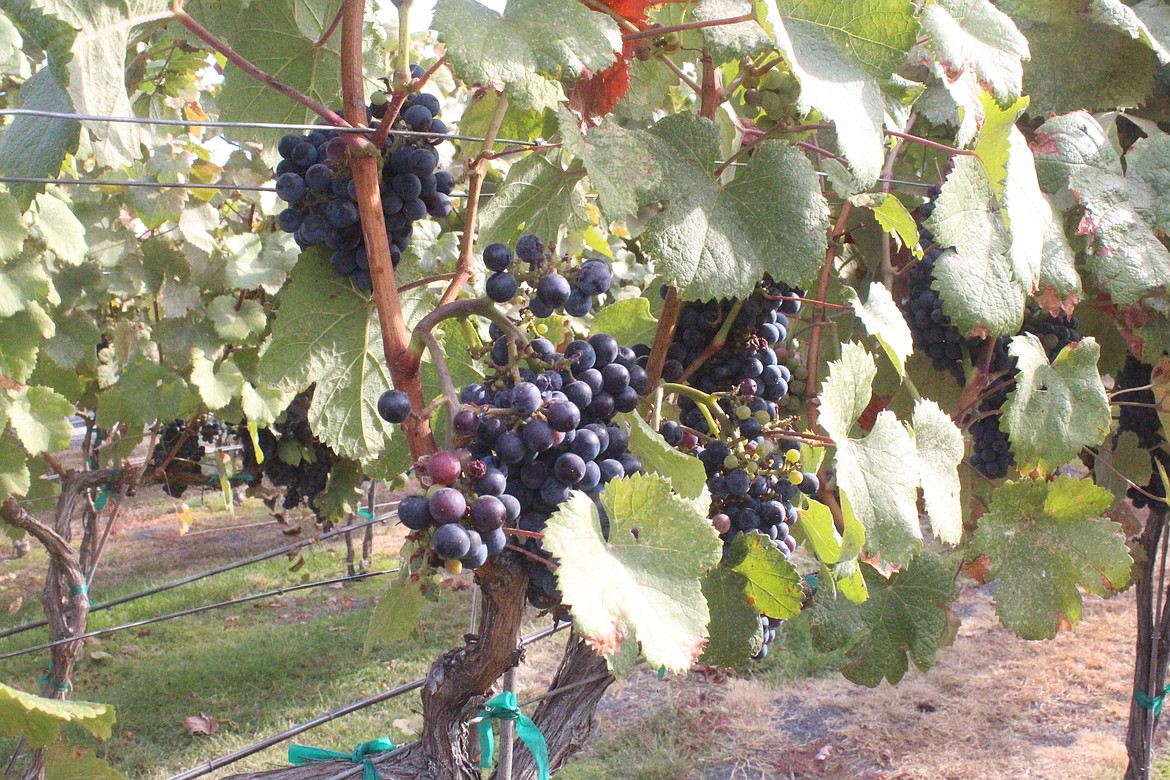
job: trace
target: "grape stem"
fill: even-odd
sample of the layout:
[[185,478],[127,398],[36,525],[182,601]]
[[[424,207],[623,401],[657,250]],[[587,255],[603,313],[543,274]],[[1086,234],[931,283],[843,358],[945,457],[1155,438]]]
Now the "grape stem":
[[[522,547],[509,543],[505,546],[508,549],[521,554],[530,559],[546,567],[551,571],[555,571],[557,567],[553,562],[540,556],[534,554]],[[518,529],[505,529],[506,532],[511,532]]]
[[448,281],[454,278],[455,273],[446,273],[420,279],[397,288],[400,293],[419,287],[426,286],[443,281]]
[[507,533],[516,536],[528,538],[541,539],[545,538],[543,533],[529,531],[518,528],[512,528],[510,527],[502,529]]
[[768,300],[777,301],[796,301],[819,307],[852,312],[853,308],[849,306],[831,303],[824,301],[805,297],[790,295],[774,295],[763,292],[763,296]]
[[[819,401],[817,397],[817,384],[824,326],[827,322],[824,308],[818,307],[814,314],[807,355],[806,366],[808,373],[806,384],[807,389],[806,400],[807,414],[810,428],[815,428],[819,414]],[[831,235],[845,226],[852,211],[853,203],[846,201],[830,234],[825,257],[819,276],[816,300],[823,301],[827,298],[828,289],[836,261],[838,245]]]
[[1158,503],[1170,503],[1170,499],[1152,494],[1128,478],[1109,462],[1100,458],[1097,453],[1088,448],[1084,448],[1093,458],[1094,467],[1099,464],[1103,465],[1117,476],[1121,478],[1129,487],[1139,493],[1148,500]]
[[784,429],[775,429],[764,433],[781,438],[802,439],[826,446],[837,446],[832,438],[811,433]]
[[[455,415],[459,412],[461,405],[458,394],[453,383],[445,356],[440,345],[432,332],[426,331],[417,334],[424,342],[430,354],[441,387],[449,409],[450,419],[454,420]],[[453,425],[447,425],[445,447],[451,449],[453,443],[452,439]]]
[[951,418],[957,423],[961,422],[970,410],[979,402],[981,395],[990,383],[990,364],[995,352],[996,339],[989,338],[985,341],[983,349],[977,362],[976,371],[962,391]]
[[953,156],[975,156],[976,153],[972,150],[961,149],[910,134],[886,129],[883,131],[886,136],[892,137],[919,144],[934,149],[941,151]]
[[664,392],[687,396],[694,401],[704,416],[712,434],[719,431],[720,427],[716,425],[712,414],[723,422],[730,423],[730,420],[719,406],[715,397],[702,391],[683,384],[671,383],[662,383]]
[[[881,270],[883,282],[888,290],[892,290],[894,279],[896,274],[891,261],[891,237],[889,231],[883,230],[881,246]],[[889,180],[892,176],[897,157],[904,145],[905,139],[897,138],[892,145],[880,175],[882,192],[888,194],[891,188],[891,184]],[[911,112],[904,130],[909,131],[913,126],[916,120],[916,112]]]
[[349,127],[350,123],[323,104],[285,84],[256,66],[233,50],[228,44],[208,30],[183,10],[181,0],[175,0],[172,8],[176,20],[208,45],[250,76],[278,92],[303,105],[332,125],[342,127]]
[[648,383],[648,387],[653,388],[657,386],[661,378],[663,368],[668,350],[672,342],[682,304],[681,296],[677,288],[672,285],[668,287],[663,309],[657,324],[655,334],[646,368]]
[[[581,0],[582,4],[595,11],[608,15],[615,20],[619,27],[631,33],[639,32],[641,28],[634,24],[619,13],[598,0]],[[663,51],[655,51],[655,58],[670,70],[691,89],[697,94],[701,93],[701,87],[687,74]]]
[[485,132],[481,155],[471,162],[468,178],[468,192],[464,216],[463,234],[461,238],[460,253],[454,277],[439,301],[438,309],[453,302],[460,291],[472,275],[472,270],[480,194],[485,173],[485,154],[491,151],[508,107],[508,97],[501,92],[494,113]]
[[651,27],[647,29],[629,33],[622,36],[624,42],[658,37],[676,32],[749,22],[754,21],[755,17],[754,12],[748,12],[739,16],[709,20],[701,20],[667,26]]
[[528,343],[522,331],[514,324],[488,300],[480,299],[463,299],[438,306],[426,315],[417,323],[408,349],[402,357],[400,361],[404,369],[417,371],[426,343],[421,334],[430,333],[444,320],[454,318],[462,318],[474,315],[483,316],[495,323],[519,345],[526,347]]
[[745,300],[741,299],[735,301],[731,307],[720,329],[712,341],[692,363],[686,367],[681,379],[686,380],[696,372],[705,362],[722,349],[726,342],[731,329],[743,306]]
[[542,151],[562,148],[562,143],[552,143],[520,146],[502,150],[498,152],[484,151],[480,156],[482,159],[489,160],[520,153]]
[[332,36],[337,29],[343,17],[343,7],[339,7],[337,12],[331,23],[316,42],[313,47],[319,49],[323,47]]

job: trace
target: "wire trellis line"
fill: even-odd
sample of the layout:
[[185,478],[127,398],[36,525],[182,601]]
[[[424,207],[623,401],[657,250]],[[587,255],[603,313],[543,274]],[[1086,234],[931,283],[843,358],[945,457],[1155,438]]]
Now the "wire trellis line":
[[0,654],[0,660],[16,657],[66,644],[73,642],[106,635],[182,617],[190,616],[213,610],[278,596],[303,590],[371,578],[399,572],[397,568],[381,570],[282,587],[268,591],[206,605],[202,605],[117,626],[99,629],[10,652]]
[[[313,539],[305,539],[225,565],[117,598],[91,606],[89,610],[90,614],[153,595],[252,564],[275,558],[308,546],[316,542],[321,542],[364,527],[383,522],[392,517],[396,516],[396,512],[389,512],[369,520],[343,527],[337,527]],[[47,620],[41,619],[0,631],[0,638],[11,636],[48,625]]]
[[35,184],[45,184],[87,186],[138,187],[164,189],[185,189],[230,190],[268,192],[275,192],[275,187],[221,183],[211,184],[201,183],[155,182],[139,180],[89,180],[62,178],[50,178],[6,176],[0,178],[0,183]]
[[[188,771],[171,776],[168,780],[193,780],[267,749],[338,718],[405,694],[422,687],[425,683],[426,677],[408,682],[372,696],[324,713],[312,719],[227,755],[216,758]],[[565,622],[532,633],[521,638],[519,645],[523,647],[552,635],[569,627],[571,623]],[[342,773],[342,778],[363,771],[360,764]]]
[[[79,121],[90,121],[162,126],[234,128],[242,129],[303,130],[332,130],[340,133],[367,134],[375,132],[375,127],[344,127],[320,124],[271,123],[257,122],[233,122],[212,120],[202,121],[196,120],[158,119],[118,116],[108,116],[59,112],[37,109],[17,109],[0,109],[0,116],[22,116]],[[404,137],[417,137],[484,142],[484,137],[447,133],[433,133],[424,131],[390,130],[388,134]],[[540,142],[497,138],[494,143],[527,146],[538,146]]]

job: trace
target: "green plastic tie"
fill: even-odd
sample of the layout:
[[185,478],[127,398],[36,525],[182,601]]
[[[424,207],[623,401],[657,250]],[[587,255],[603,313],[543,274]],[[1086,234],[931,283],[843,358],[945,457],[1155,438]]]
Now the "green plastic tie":
[[666,668],[664,665],[659,667],[657,671],[657,677],[660,681],[664,679],[666,675]]
[[515,694],[511,692],[504,692],[485,703],[484,707],[477,715],[481,719],[477,725],[480,740],[481,768],[490,768],[494,760],[494,735],[491,720],[501,719],[515,722],[517,735],[533,754],[539,771],[540,780],[548,780],[550,772],[546,740],[531,718],[521,714]]
[[101,488],[94,501],[94,506],[95,510],[100,511],[105,508],[109,497],[110,491],[108,486],[106,486]]
[[361,764],[363,768],[363,780],[379,780],[377,768],[368,756],[377,753],[396,749],[396,745],[386,736],[357,745],[351,753],[346,753],[295,744],[291,744],[288,751],[288,760],[294,766],[301,766],[311,762],[320,761],[347,760],[354,764]]
[[49,684],[58,692],[67,692],[70,686],[68,682],[59,682],[52,677],[53,666],[51,662],[46,671],[38,680],[38,684],[42,685]]
[[803,574],[803,579],[810,585],[810,595],[814,597],[816,596],[819,588],[819,583],[817,575],[813,574]]
[[71,595],[75,596],[88,595],[88,585],[84,583],[80,584],[74,585],[70,588]]
[[211,487],[216,487],[219,483],[220,479],[218,474],[209,474],[207,485]]
[[363,508],[358,511],[357,514],[362,517],[368,520],[373,520],[373,515],[369,509]]
[[1152,697],[1143,691],[1135,688],[1134,693],[1134,700],[1142,707],[1152,711],[1156,718],[1161,714],[1166,696],[1170,691],[1170,685],[1167,685],[1162,694]]

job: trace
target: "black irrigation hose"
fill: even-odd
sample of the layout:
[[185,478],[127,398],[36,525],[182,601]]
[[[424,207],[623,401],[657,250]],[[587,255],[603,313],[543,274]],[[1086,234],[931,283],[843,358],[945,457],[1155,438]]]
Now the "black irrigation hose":
[[165,621],[198,614],[212,610],[278,596],[302,590],[346,582],[355,581],[398,572],[399,568],[394,568],[288,586],[212,604],[198,606],[121,625],[92,631],[5,653],[0,654],[0,660],[21,656],[60,645]]
[[[307,546],[315,542],[320,542],[385,520],[394,516],[394,511],[370,520],[347,526],[335,528],[312,540],[302,540],[283,547],[177,580],[90,606],[90,614],[191,583],[245,566],[271,559]],[[0,638],[11,636],[48,625],[47,620],[42,619],[0,631]]]
[[[245,758],[333,720],[420,688],[425,684],[425,677],[395,687],[367,698],[325,713],[305,722],[227,755],[219,757],[188,771],[172,776],[167,780],[193,780],[221,768],[237,762]],[[551,627],[539,630],[522,638],[520,642],[521,647],[543,639],[568,627],[570,623],[560,623]],[[361,770],[360,765],[354,768]]]

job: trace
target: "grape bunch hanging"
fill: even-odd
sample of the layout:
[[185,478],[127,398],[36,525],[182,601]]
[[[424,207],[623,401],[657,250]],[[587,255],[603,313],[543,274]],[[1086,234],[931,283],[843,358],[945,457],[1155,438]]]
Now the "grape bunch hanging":
[[570,316],[585,316],[593,310],[596,298],[609,292],[612,282],[612,273],[609,264],[600,258],[587,258],[577,261],[567,256],[556,257],[537,236],[529,234],[518,238],[514,250],[502,243],[489,244],[483,252],[484,263],[491,272],[486,281],[486,293],[491,300],[503,304],[511,302],[518,297],[527,303],[528,310],[535,318],[544,318],[562,310]]
[[[337,273],[351,278],[358,290],[372,290],[368,256],[359,217],[356,188],[348,161],[348,143],[336,130],[324,127],[304,135],[288,134],[281,139],[277,148],[282,158],[277,167],[276,193],[288,205],[276,218],[280,229],[291,234],[302,249],[321,244],[332,250],[331,263]],[[393,130],[436,134],[412,136],[392,135],[382,154],[381,204],[394,267],[398,265],[411,240],[414,223],[426,217],[443,218],[451,212],[452,176],[438,169],[439,157],[435,149],[448,129],[438,116],[441,108],[438,98],[425,92],[408,95],[394,123]],[[386,104],[382,101],[369,108],[372,117],[384,116]]]
[[188,422],[178,417],[165,425],[160,434],[151,455],[150,466],[156,468],[162,465],[173,448],[178,447],[170,461],[166,462],[162,487],[166,494],[176,498],[181,497],[191,483],[199,483],[202,479],[202,469],[200,464],[205,454],[204,446],[200,441],[199,431],[194,429],[188,432]]

